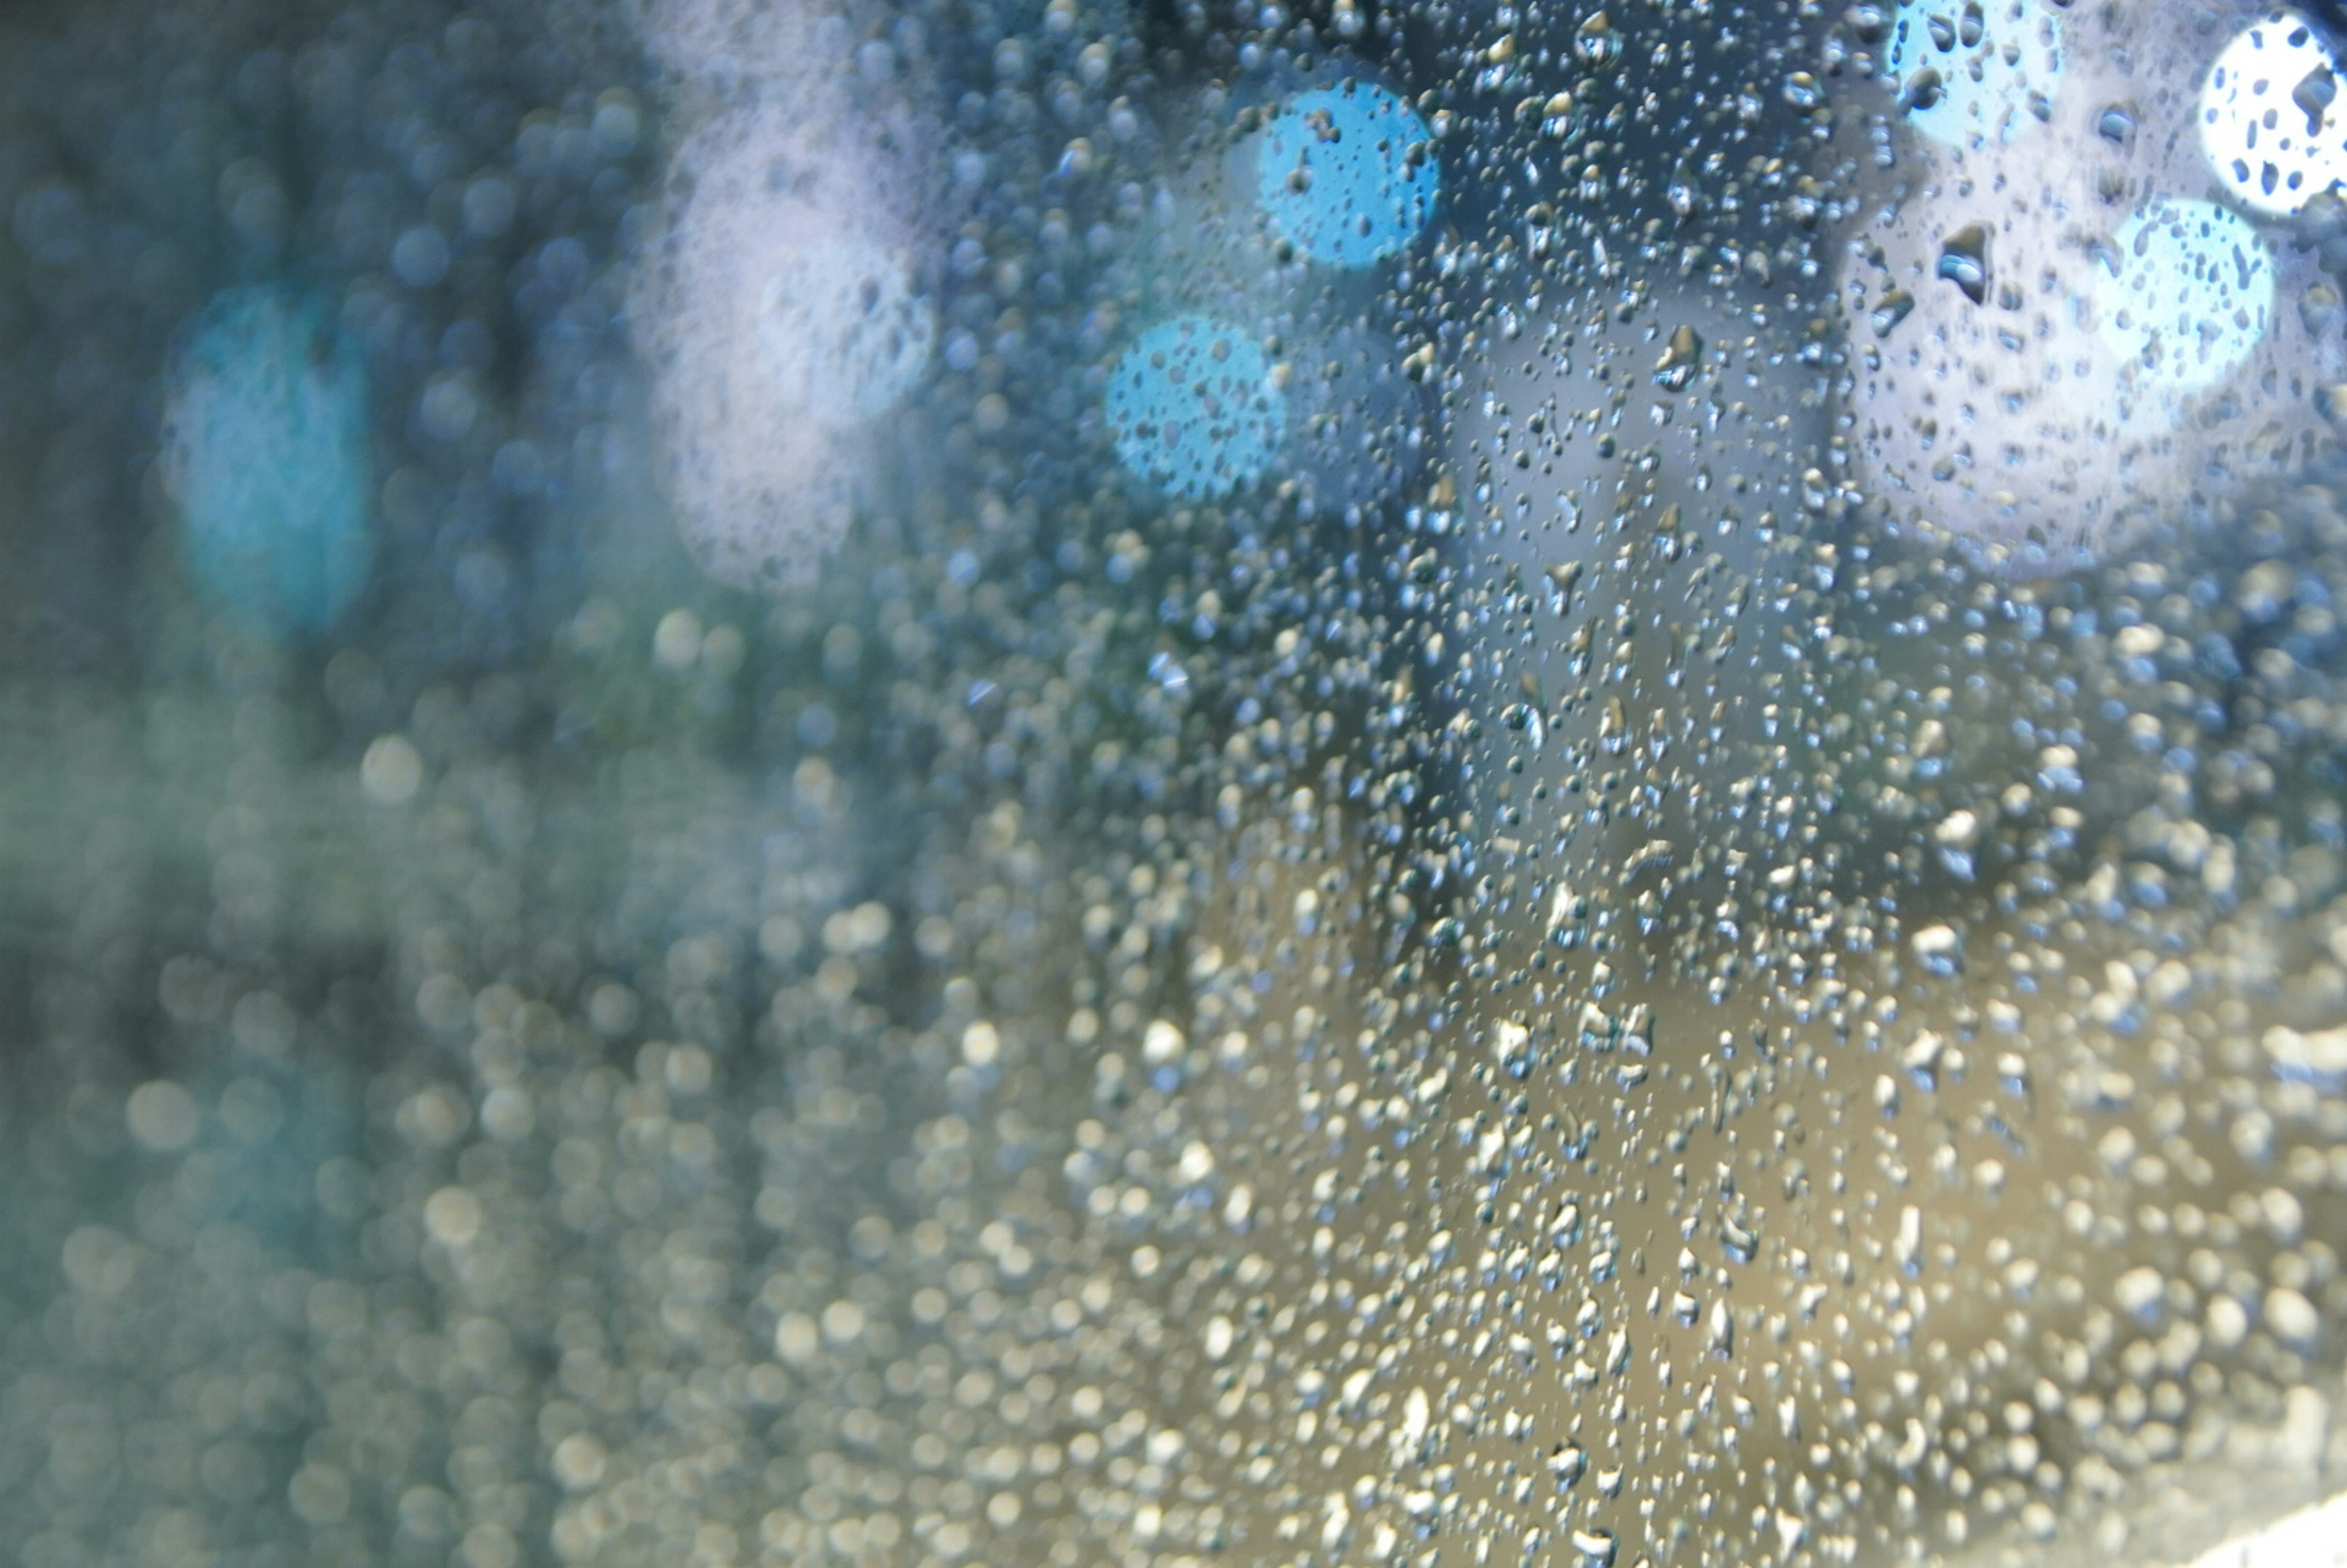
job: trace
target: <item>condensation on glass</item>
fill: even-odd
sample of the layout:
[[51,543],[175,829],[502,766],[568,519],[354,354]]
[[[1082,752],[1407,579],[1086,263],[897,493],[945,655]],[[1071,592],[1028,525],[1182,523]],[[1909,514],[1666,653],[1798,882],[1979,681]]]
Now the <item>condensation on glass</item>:
[[2209,0],[1610,0],[1603,8],[1467,0],[80,0],[0,4],[0,1548],[27,1568],[111,1564],[798,1564],[2309,1568],[2347,1551],[2347,510],[2336,431],[2347,413],[2347,15]]

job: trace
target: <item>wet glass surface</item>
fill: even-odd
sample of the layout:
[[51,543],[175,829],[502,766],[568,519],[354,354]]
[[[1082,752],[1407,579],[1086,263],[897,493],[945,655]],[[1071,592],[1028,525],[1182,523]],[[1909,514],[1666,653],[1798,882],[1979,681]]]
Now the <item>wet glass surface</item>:
[[2318,1565],[2342,1562],[2347,1143],[2346,202],[2340,15],[2230,3],[1210,5],[1194,0],[356,0],[0,5],[0,1554],[35,1568],[90,1564],[1547,1564]]

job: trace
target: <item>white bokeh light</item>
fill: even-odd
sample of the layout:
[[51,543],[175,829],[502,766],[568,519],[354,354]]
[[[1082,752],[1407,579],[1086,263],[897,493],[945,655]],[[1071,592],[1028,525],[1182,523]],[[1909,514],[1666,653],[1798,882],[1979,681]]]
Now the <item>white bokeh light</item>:
[[2347,1563],[2347,1493],[2288,1516],[2263,1530],[2226,1543],[2197,1559],[2190,1568],[2339,1568]]
[[935,306],[913,276],[909,256],[861,233],[845,230],[774,251],[755,313],[757,334],[770,370],[784,394],[805,406],[807,417],[819,424],[846,423],[887,414],[911,393],[926,373],[937,333]]
[[887,165],[849,131],[845,113],[814,113],[812,92],[794,102],[764,104],[712,118],[679,150],[671,229],[638,273],[630,322],[653,374],[650,410],[682,538],[710,575],[740,587],[767,588],[809,577],[877,486],[892,415],[926,378],[938,332],[934,303],[920,287],[901,193],[889,185]]
[[2336,97],[2336,60],[2320,35],[2304,16],[2285,10],[2242,28],[2218,54],[2199,91],[2198,122],[2202,151],[2229,194],[2260,214],[2294,215],[2315,195],[2347,179],[2347,118]]
[[2113,238],[2108,267],[2095,276],[2094,298],[2101,337],[2133,378],[2179,394],[2198,391],[2223,378],[2247,359],[2269,330],[2275,292],[2274,270],[2261,238],[2245,220],[2213,202],[2156,200],[2120,226]]
[[1942,16],[1918,4],[1903,7],[1893,22],[1884,54],[1885,77],[1895,84],[1909,123],[1935,141],[1952,146],[2005,142],[2045,118],[2065,70],[2065,57],[2060,19],[2033,0],[1999,0],[1983,17],[1976,7],[1963,21]]

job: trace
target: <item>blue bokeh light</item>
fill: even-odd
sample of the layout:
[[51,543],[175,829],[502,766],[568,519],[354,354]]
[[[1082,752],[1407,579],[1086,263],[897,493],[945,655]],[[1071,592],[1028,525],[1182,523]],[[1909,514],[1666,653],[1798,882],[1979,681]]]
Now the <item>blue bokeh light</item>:
[[2096,273],[2093,293],[2102,339],[2126,361],[2128,374],[2138,383],[2176,393],[2198,392],[2236,370],[2263,339],[2270,323],[2276,290],[2273,264],[2257,231],[2241,216],[2212,201],[2157,198],[2129,218],[2114,235],[2107,268]]
[[1264,349],[1242,330],[1202,316],[1184,315],[1153,326],[1122,354],[1110,378],[1105,412],[1120,457],[1127,467],[1163,492],[1193,500],[1225,495],[1259,477],[1282,442],[1286,414]]
[[1976,37],[1968,42],[1965,29],[1953,15],[1939,16],[1921,3],[1905,5],[1893,22],[1884,56],[1884,77],[1896,85],[1909,123],[1932,139],[1952,146],[2005,142],[2043,118],[2034,98],[2050,106],[2065,67],[2064,41],[2059,16],[2034,0],[1992,0]]
[[1440,174],[1425,125],[1407,105],[1379,87],[1359,82],[1298,94],[1272,117],[1258,137],[1256,170],[1258,200],[1276,230],[1313,261],[1348,268],[1367,267],[1406,248],[1426,225],[1440,194]]
[[373,554],[368,509],[374,483],[368,445],[367,379],[362,358],[322,300],[278,288],[234,289],[216,298],[198,318],[178,358],[169,392],[162,458],[166,485],[180,508],[186,566],[207,598],[233,618],[267,636],[326,630],[338,620],[364,586]]

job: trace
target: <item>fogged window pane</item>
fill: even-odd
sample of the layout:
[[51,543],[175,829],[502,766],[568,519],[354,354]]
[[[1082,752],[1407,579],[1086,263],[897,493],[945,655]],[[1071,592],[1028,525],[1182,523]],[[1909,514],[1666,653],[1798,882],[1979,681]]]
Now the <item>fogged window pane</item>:
[[1146,1564],[2303,1568],[2347,1541],[2340,1318],[2347,1309],[2347,127],[2334,9],[2068,0],[1573,6],[1040,0],[125,0],[0,7],[0,1553],[26,1564]]

